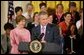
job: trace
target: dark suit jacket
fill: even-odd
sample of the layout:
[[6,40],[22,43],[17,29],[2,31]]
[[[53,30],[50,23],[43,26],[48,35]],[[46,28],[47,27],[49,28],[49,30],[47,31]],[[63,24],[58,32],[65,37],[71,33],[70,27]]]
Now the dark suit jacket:
[[[46,28],[45,41],[52,43],[52,42],[60,45],[61,43],[61,39],[59,31],[59,27],[53,24],[48,24],[46,27]],[[32,31],[32,40],[36,37],[40,38],[41,30],[40,32],[41,28],[39,24],[38,26],[33,28]]]
[[[53,22],[51,23],[58,24],[58,19],[57,15],[54,14],[53,17]],[[64,21],[64,14],[63,14],[60,19],[60,22]]]
[[36,27],[34,26],[36,25],[31,23],[33,22],[29,22],[27,25],[26,30],[27,28],[30,32],[31,33],[32,32],[32,28]]
[[[74,17],[72,17],[71,21],[76,24],[77,21],[80,20],[80,16],[78,12],[76,11],[74,11]],[[71,12],[71,14],[72,14],[72,13]]]

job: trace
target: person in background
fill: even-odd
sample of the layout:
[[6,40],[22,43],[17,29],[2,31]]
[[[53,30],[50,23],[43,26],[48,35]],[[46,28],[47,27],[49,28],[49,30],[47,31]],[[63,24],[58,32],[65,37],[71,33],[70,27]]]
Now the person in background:
[[53,19],[54,9],[50,8],[49,6],[47,10],[48,14],[48,20],[51,25],[53,21]]
[[57,4],[55,11],[53,15],[53,22],[54,24],[58,24],[64,20],[63,15],[64,14],[63,10],[64,8],[62,4]]
[[75,23],[76,25],[76,23],[80,18],[79,13],[76,9],[76,3],[74,2],[70,2],[69,5],[69,11],[71,14],[72,15],[72,19],[71,19],[73,23]]
[[23,11],[22,7],[17,6],[16,8],[15,6],[15,9],[16,17],[22,15]]
[[43,12],[47,12],[47,7],[46,3],[43,2],[39,4],[40,10],[40,12],[45,11]]
[[11,47],[11,52],[9,53],[14,54],[22,54],[27,52],[21,52],[18,50],[18,46],[21,41],[26,42],[30,42],[31,41],[31,37],[30,32],[26,29],[24,28],[26,19],[23,15],[19,15],[21,16],[17,16],[16,19],[16,25],[17,23],[16,29],[15,27],[12,31],[11,29],[10,36],[10,40],[12,48]]
[[1,35],[1,52],[2,50],[1,54],[9,54],[11,49],[10,40],[10,32],[13,28],[14,30],[14,26],[10,23],[7,22],[4,26],[5,33]]
[[81,31],[79,30],[83,28],[83,7],[80,11],[80,21],[79,19],[76,23],[76,26],[79,31],[80,35],[83,34],[80,32],[84,32],[83,31],[82,29]]
[[80,17],[81,19],[77,21],[76,25],[77,27],[78,33],[80,36],[80,54],[84,53],[83,50],[84,52],[83,46],[84,48],[83,42],[84,42],[83,38],[84,40],[83,33],[83,7],[80,11]]
[[50,8],[47,9],[48,15],[48,22],[53,25],[58,26],[60,33],[61,38],[62,36],[61,40],[62,44],[61,42],[62,50],[62,55],[64,51],[63,52],[64,42],[64,38],[63,37],[61,28],[56,24],[52,23],[53,21],[53,19],[54,9]]
[[28,3],[26,7],[27,10],[28,11],[22,14],[25,18],[26,16],[26,26],[27,28],[27,24],[30,22],[33,22],[33,17],[34,13],[33,10],[34,8],[32,4],[30,3]]
[[64,42],[66,35],[66,34],[68,30],[68,28],[71,23],[70,20],[71,22],[71,13],[70,12],[66,12],[65,14],[64,12],[64,21],[63,21],[58,24],[60,29],[60,34],[62,37],[62,42],[63,40],[62,44],[63,43],[62,45],[63,49],[63,53],[65,53],[65,40]]
[[33,28],[39,25],[39,17],[38,12],[35,12],[33,18],[33,22],[28,23],[27,25],[27,29],[31,32],[32,28]]
[[53,20],[53,15],[51,13],[48,17],[48,21],[51,25]]
[[[79,52],[80,50],[79,50],[79,41],[80,41],[80,37],[77,30],[76,25],[74,23],[70,24],[69,28],[68,28],[68,31],[65,38],[65,49],[67,54],[72,54],[72,53],[79,54]],[[73,41],[72,41],[72,43],[71,43],[71,37]],[[71,45],[72,44],[72,46]],[[73,47],[72,47],[73,46]]]
[[[23,11],[22,7],[18,6],[16,8],[15,6],[15,11],[16,15],[15,18],[18,16],[22,15]],[[15,28],[16,26],[16,21],[17,20],[13,19],[13,24]]]
[[58,24],[62,31],[62,33],[63,37],[65,37],[69,26],[72,22],[71,21],[71,13],[70,12],[66,12],[64,15],[64,21],[63,21]]

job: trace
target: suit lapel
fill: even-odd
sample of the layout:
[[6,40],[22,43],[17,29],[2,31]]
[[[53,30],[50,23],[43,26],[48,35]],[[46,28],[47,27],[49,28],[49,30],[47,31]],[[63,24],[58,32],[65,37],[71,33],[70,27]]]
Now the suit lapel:
[[41,33],[41,28],[39,24],[37,31],[37,32],[38,37],[37,35],[38,39]]
[[49,23],[46,28],[46,32],[44,40],[45,39],[46,40],[49,35],[50,31],[50,28]]

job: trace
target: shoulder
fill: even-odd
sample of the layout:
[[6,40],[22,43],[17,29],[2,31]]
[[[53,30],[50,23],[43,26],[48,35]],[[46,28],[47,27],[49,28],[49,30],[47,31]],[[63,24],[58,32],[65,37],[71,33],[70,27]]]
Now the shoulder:
[[48,24],[48,26],[52,28],[52,27],[56,27],[56,25],[54,24]]
[[77,24],[80,24],[81,20],[79,20],[75,23]]
[[49,27],[54,29],[58,29],[60,27],[58,25],[54,24],[48,24]]
[[21,15],[27,15],[27,12],[26,12]]
[[64,20],[63,22],[61,22],[57,25],[61,26],[64,25]]
[[26,25],[28,26],[32,25],[32,22],[30,22]]
[[27,15],[27,12],[26,12],[22,14],[23,16],[27,17],[28,13]]
[[77,30],[79,28],[81,20],[80,20],[76,22],[76,24]]
[[37,26],[32,28],[33,31],[38,31],[40,27],[40,25]]
[[39,25],[37,26],[35,26],[34,29],[37,29],[41,26]]
[[12,34],[18,31],[17,28],[14,28],[14,29],[10,31],[10,35],[12,32]]

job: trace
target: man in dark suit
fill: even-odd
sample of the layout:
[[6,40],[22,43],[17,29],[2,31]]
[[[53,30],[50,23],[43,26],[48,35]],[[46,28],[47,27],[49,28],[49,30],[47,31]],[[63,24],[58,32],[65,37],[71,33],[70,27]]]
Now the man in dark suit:
[[[47,19],[48,19],[48,15],[47,15],[47,12],[41,12],[39,13],[39,21],[40,21],[40,25],[39,25],[36,27],[32,29],[32,40],[37,37],[37,38],[40,38],[40,36],[42,33],[44,33],[44,35],[41,40],[42,43],[55,43],[56,45],[58,45],[58,47],[56,49],[59,49],[60,50],[60,49],[63,49],[61,48],[61,36],[60,35],[59,29],[58,26],[54,25],[54,24],[49,24]],[[51,50],[51,49],[48,49],[48,50]],[[61,52],[58,53],[61,54]],[[60,46],[60,47],[59,46]]]

